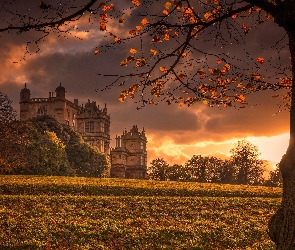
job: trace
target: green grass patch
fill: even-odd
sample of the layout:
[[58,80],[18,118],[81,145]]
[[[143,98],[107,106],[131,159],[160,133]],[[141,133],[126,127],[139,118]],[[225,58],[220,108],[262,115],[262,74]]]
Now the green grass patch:
[[0,176],[0,249],[152,249],[236,249],[275,249],[273,244],[267,236],[267,224],[270,217],[278,208],[281,198],[281,189],[277,188],[191,183],[144,181],[135,180],[58,177],[12,176]]

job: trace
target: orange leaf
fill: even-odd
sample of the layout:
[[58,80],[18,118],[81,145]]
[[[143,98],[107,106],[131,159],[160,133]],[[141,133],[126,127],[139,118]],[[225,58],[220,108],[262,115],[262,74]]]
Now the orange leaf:
[[127,66],[128,62],[127,58],[126,60],[125,58],[124,60],[120,62],[120,66]]
[[96,55],[100,53],[102,51],[98,50],[95,50],[94,53]]
[[100,17],[102,21],[106,21],[107,19],[107,13],[102,13],[104,14],[100,14]]
[[160,69],[161,72],[167,73],[168,69],[167,71],[167,68],[161,66]]
[[120,43],[121,43],[121,39],[119,37],[115,37],[114,40],[115,42]]
[[114,8],[114,4],[110,4],[109,6],[105,5],[104,6],[102,9],[103,11],[107,11],[115,9]]
[[148,25],[150,22],[148,18],[143,18],[141,22],[142,25]]
[[163,12],[163,15],[167,16],[168,15],[168,11],[167,10],[163,10],[162,14]]
[[136,34],[136,30],[132,30],[128,32],[130,33],[129,34],[133,36],[137,35]]
[[135,64],[136,67],[142,67],[146,65],[147,63],[146,59],[144,58],[137,58]]
[[239,15],[235,14],[231,16],[233,19],[237,18],[237,16]]
[[138,30],[138,31],[142,30],[142,26],[136,26],[136,30]]
[[130,53],[135,54],[137,53],[137,50],[133,48],[131,48],[130,51]]
[[141,4],[139,0],[132,0],[132,4],[136,6],[137,7],[141,5],[139,4]]
[[216,63],[219,65],[223,62],[219,59],[219,61],[218,59]]
[[264,63],[264,58],[259,57],[259,58],[256,59],[256,62],[262,64]]
[[100,29],[101,31],[105,31],[106,29],[106,22],[102,21],[101,23],[100,21]]
[[278,96],[280,95],[276,94],[271,97],[275,98],[280,97]]
[[124,22],[124,18],[122,17],[120,18],[119,19],[119,23],[123,23]]
[[164,6],[165,6],[166,9],[172,8],[171,7],[172,4],[170,2],[166,2]]
[[157,53],[157,51],[153,49],[150,49],[150,56],[155,56]]

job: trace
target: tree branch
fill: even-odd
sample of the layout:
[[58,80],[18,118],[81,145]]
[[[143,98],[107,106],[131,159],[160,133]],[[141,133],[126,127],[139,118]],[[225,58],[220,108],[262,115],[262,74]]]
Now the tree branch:
[[[273,17],[275,17],[278,11],[278,7],[271,3],[265,0],[244,0],[250,4],[254,5],[261,8],[262,9],[268,13]],[[278,2],[277,0],[276,3]]]
[[73,19],[83,14],[84,12],[89,10],[91,6],[92,6],[98,1],[96,0],[91,0],[90,2],[81,9],[74,13],[66,17],[60,19],[56,21],[47,22],[36,24],[30,24],[22,26],[10,26],[5,28],[1,28],[0,31],[0,32],[4,32],[10,30],[26,31],[32,29],[37,29],[37,30],[45,27],[54,26],[58,26],[68,21],[73,21]]

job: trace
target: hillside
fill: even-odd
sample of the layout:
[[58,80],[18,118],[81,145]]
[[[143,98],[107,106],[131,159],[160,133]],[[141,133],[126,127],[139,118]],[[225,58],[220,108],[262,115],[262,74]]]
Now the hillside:
[[274,188],[196,183],[164,182],[115,179],[108,179],[65,177],[9,176],[0,176],[0,249],[7,249],[275,249],[267,234],[267,222],[279,205],[281,197],[281,189]]

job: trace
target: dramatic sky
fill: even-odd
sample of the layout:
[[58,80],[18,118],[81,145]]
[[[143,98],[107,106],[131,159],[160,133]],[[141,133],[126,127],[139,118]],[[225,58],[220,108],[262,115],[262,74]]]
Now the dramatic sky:
[[[195,154],[210,155],[226,158],[236,142],[245,138],[259,147],[263,158],[270,161],[272,165],[279,162],[286,149],[288,141],[289,124],[288,111],[280,112],[280,99],[273,99],[274,91],[267,91],[256,93],[248,97],[249,105],[242,109],[212,107],[199,103],[189,107],[181,107],[176,104],[168,105],[164,102],[157,105],[149,105],[139,110],[133,100],[129,99],[122,103],[117,100],[123,87],[116,83],[112,88],[102,91],[106,86],[112,83],[113,78],[98,75],[105,74],[130,73],[130,68],[119,66],[120,62],[128,56],[130,47],[141,47],[136,42],[132,42],[111,47],[96,56],[93,52],[102,45],[114,41],[108,36],[99,30],[99,19],[90,19],[87,14],[71,26],[71,35],[62,33],[50,34],[36,42],[34,42],[46,34],[38,32],[25,32],[18,34],[11,32],[4,32],[0,34],[0,56],[1,62],[0,73],[0,91],[5,93],[12,99],[15,109],[19,109],[19,93],[26,83],[31,92],[32,97],[47,97],[60,83],[67,89],[66,98],[71,101],[77,97],[81,105],[89,99],[96,102],[102,107],[106,102],[111,118],[111,145],[114,146],[114,139],[116,135],[120,135],[125,128],[129,130],[133,125],[137,125],[141,131],[144,126],[148,139],[148,162],[158,157],[166,159],[170,164],[177,163],[183,163]],[[233,58],[239,58],[239,64],[246,63],[248,68],[258,66],[249,62],[251,58],[264,57],[267,62],[263,65],[269,73],[280,67],[289,66],[284,64],[289,58],[283,31],[270,21],[259,26],[254,26],[243,39],[244,44],[230,46],[226,52],[231,54]],[[44,16],[42,10],[38,8],[39,1],[10,1],[14,4],[2,4],[0,11],[1,16],[0,29],[12,23],[22,23],[23,19],[19,19],[19,14]],[[123,24],[110,20],[106,30],[122,37],[128,37],[128,31],[137,24],[131,20],[132,9],[126,7]],[[216,45],[208,40],[206,44],[200,44],[200,49],[215,52],[222,49],[222,45]],[[128,77],[123,79],[128,86]],[[9,15],[7,9],[14,10]],[[47,1],[53,4],[58,1]]]

